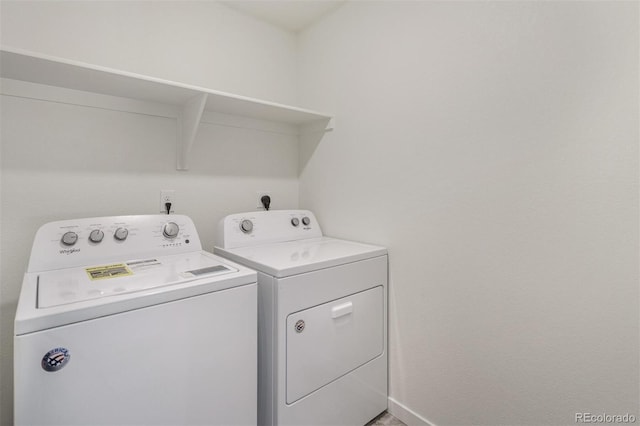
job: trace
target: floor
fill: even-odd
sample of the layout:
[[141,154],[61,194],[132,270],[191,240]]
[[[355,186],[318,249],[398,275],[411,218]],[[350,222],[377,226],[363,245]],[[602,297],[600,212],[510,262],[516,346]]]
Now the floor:
[[406,426],[405,424],[387,412],[384,412],[370,422],[364,426]]

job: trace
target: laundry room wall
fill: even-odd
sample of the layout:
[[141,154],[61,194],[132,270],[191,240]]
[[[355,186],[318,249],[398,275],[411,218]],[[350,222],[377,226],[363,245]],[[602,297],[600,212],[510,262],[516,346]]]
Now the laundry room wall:
[[[202,124],[195,142],[189,171],[176,171],[176,120],[149,115],[8,96],[1,96],[1,204],[0,355],[0,425],[12,424],[12,345],[13,321],[18,295],[34,235],[40,225],[54,220],[96,216],[158,213],[160,189],[176,190],[175,212],[193,217],[206,250],[212,250],[216,224],[225,214],[256,209],[257,191],[271,191],[274,208],[296,208],[298,204],[298,145],[293,134]],[[214,2],[164,2],[4,1],[0,3],[2,45],[154,77],[272,101],[293,104],[296,99],[295,74],[296,39],[292,34],[245,16]]]
[[336,114],[336,129],[317,144],[301,146],[300,206],[314,210],[327,235],[387,245],[390,253],[390,410],[410,424],[455,425],[576,425],[576,413],[639,415],[638,283],[639,7],[638,2],[392,2],[349,2],[299,36],[300,100]]

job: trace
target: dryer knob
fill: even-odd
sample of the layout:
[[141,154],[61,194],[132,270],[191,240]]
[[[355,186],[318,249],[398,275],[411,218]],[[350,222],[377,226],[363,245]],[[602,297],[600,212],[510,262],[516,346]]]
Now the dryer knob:
[[243,233],[249,233],[251,232],[253,228],[253,224],[251,220],[245,219],[240,223],[240,228]]
[[308,226],[310,223],[310,218],[305,216],[305,217],[302,218],[302,221],[303,225]]
[[114,238],[119,241],[125,241],[128,235],[128,229],[120,227],[121,228],[117,228],[114,234]]
[[78,237],[77,233],[76,233],[72,231],[67,231],[69,232],[64,233],[61,239],[61,242],[65,245],[69,246],[73,246],[77,241]]
[[294,218],[291,219],[291,224],[295,227],[299,226],[300,221],[299,219],[294,217]]
[[103,240],[104,234],[103,230],[97,229],[93,229],[95,230],[92,230],[89,236],[89,240],[94,243],[99,243]]
[[163,235],[167,238],[172,239],[176,237],[178,235],[179,231],[179,226],[174,222],[169,222],[164,225],[163,230]]

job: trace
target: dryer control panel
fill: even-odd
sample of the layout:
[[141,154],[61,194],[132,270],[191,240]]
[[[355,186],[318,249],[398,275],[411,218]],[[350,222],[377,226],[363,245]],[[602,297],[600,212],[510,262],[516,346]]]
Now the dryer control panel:
[[75,267],[119,259],[134,259],[141,256],[166,255],[178,254],[203,250],[194,224],[189,217],[182,215],[137,215],[135,216],[114,216],[58,221],[45,224],[36,233],[29,263],[28,272],[32,272]]
[[322,237],[322,231],[313,213],[307,210],[270,210],[233,214],[225,217],[219,223],[216,242],[216,246],[226,249],[305,239]]

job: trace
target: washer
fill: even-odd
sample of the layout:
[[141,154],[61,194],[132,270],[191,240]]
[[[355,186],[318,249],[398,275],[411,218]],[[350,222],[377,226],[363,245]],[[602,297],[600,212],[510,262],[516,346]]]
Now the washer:
[[192,220],[182,215],[151,215],[106,217],[59,221],[46,224],[36,234],[16,313],[14,345],[15,421],[16,425],[193,425],[256,425],[257,363],[257,289],[255,272],[202,250],[201,243]]
[[387,409],[387,250],[381,247],[324,237],[313,213],[304,209],[234,214],[226,217],[219,224],[218,239],[214,252],[258,271],[259,314],[258,421],[259,425],[363,425]]

